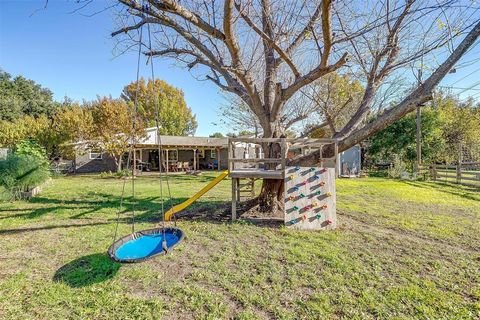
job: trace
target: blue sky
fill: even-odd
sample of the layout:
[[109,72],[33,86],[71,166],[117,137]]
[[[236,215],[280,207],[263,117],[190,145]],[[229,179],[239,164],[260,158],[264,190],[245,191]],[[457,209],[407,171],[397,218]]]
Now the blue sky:
[[[31,1],[27,0],[0,0],[0,68],[14,75],[21,75],[34,80],[53,91],[57,100],[62,100],[65,95],[78,101],[94,99],[98,95],[110,95],[118,97],[123,87],[135,79],[136,65],[136,53],[130,52],[115,58],[113,53],[114,43],[109,34],[114,28],[111,11],[109,11],[90,17],[69,13],[78,6],[73,1],[61,0],[50,0],[46,10],[36,10],[42,8],[44,0]],[[183,89],[187,103],[196,115],[199,123],[196,135],[205,136],[217,131],[224,132],[229,130],[211,124],[218,122],[217,107],[224,102],[218,90],[212,83],[196,81],[186,70],[173,67],[170,61],[155,59],[155,72],[156,76],[179,88]],[[467,88],[479,81],[480,69],[480,62],[474,62],[480,55],[480,46],[476,46],[459,63],[474,61],[461,69],[455,74],[448,75],[441,84],[445,86],[453,85],[457,88]],[[456,89],[452,92],[462,93],[462,98],[470,94],[480,99],[480,84],[470,90]],[[106,1],[98,0],[81,13],[89,13],[105,7]],[[149,69],[143,64],[142,74],[148,78]]]
[[[115,58],[113,53],[114,43],[109,34],[114,28],[111,12],[105,12],[92,17],[86,17],[79,14],[68,14],[76,7],[73,1],[59,0],[50,0],[47,10],[34,11],[42,7],[44,0],[30,1],[10,1],[0,0],[0,67],[13,75],[22,75],[52,90],[56,100],[63,100],[64,95],[79,101],[83,99],[92,100],[98,95],[111,95],[118,98],[123,87],[135,79],[137,54],[130,52]],[[223,101],[218,89],[212,84],[194,79],[188,71],[173,67],[170,61],[155,59],[155,75],[173,85],[184,90],[186,102],[196,115],[199,123],[196,135],[205,136],[217,131],[224,132],[225,128],[212,125],[217,119],[217,108]],[[104,7],[106,2],[98,1],[82,12],[88,13]],[[145,77],[150,76],[150,68],[142,64],[142,72]]]

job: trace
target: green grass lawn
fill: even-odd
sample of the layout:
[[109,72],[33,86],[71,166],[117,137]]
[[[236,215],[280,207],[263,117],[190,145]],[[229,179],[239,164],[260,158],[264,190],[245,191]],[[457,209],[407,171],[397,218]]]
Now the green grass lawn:
[[[233,223],[186,219],[177,221],[188,237],[168,255],[137,264],[121,265],[110,261],[105,253],[113,238],[122,185],[122,180],[100,178],[96,175],[55,178],[44,188],[43,193],[29,202],[0,203],[0,319],[156,319],[164,317],[171,319],[261,319],[268,318],[291,319],[478,319],[480,315],[480,197],[478,190],[423,182],[405,182],[374,178],[337,181],[337,199],[339,227],[336,231],[322,232],[293,231],[282,227],[257,226],[242,222]],[[152,177],[141,177],[136,181],[138,229],[152,227],[158,219],[158,180]],[[213,178],[213,173],[198,177],[182,175],[171,177],[172,194],[176,203],[186,198]],[[207,210],[230,199],[230,181],[224,181],[195,204]],[[124,236],[130,232],[129,215],[123,215],[119,233]],[[132,199],[128,197],[126,205],[131,208]]]

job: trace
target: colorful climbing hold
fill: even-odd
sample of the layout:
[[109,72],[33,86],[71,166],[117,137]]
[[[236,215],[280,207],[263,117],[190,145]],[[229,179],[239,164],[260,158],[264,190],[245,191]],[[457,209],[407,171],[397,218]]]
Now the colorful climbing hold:
[[291,180],[294,180],[296,177],[296,175],[292,174],[290,177]]
[[300,189],[296,186],[294,187],[293,188],[294,191],[298,191]]
[[311,171],[315,171],[315,167],[311,167],[310,170]]
[[322,209],[324,209],[328,208],[328,205],[327,204],[323,204],[322,207]]
[[321,195],[321,191],[317,191],[316,190],[315,195]]
[[304,211],[308,211],[312,208],[311,207],[307,205],[307,206],[304,207]]
[[290,222],[291,224],[295,224],[296,223],[296,219],[291,219]]
[[319,184],[320,186],[324,186],[325,184],[324,180],[323,182],[322,180]]
[[317,175],[313,176],[314,181],[315,180],[318,180],[320,177]]
[[321,214],[317,214],[316,217],[316,219],[321,219]]
[[314,202],[310,205],[313,207],[317,207],[318,205],[318,203],[316,202]]
[[331,197],[332,195],[332,193],[331,192],[327,192],[326,195],[327,197]]
[[293,209],[294,211],[298,211],[300,209],[296,206],[294,206]]
[[326,223],[329,225],[333,223],[332,220],[328,219],[327,218]]
[[307,219],[307,215],[303,215],[302,218],[303,222],[304,221]]
[[300,168],[301,167],[297,166],[295,168],[296,171],[300,170]]
[[302,192],[299,196],[299,198],[304,198],[305,196]]
[[289,196],[288,200],[292,201],[296,198],[294,196]]

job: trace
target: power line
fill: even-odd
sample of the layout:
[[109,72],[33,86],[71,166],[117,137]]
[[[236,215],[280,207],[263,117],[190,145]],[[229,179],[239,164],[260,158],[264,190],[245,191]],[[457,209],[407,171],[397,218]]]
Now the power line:
[[473,90],[478,91],[476,90],[480,91],[480,88],[472,88],[458,87],[450,86],[444,85],[446,86],[439,86],[437,87],[446,89],[461,90]]
[[480,81],[477,81],[477,82],[473,84],[469,87],[463,90],[458,93],[459,95],[467,91],[472,89],[477,86],[480,85]]
[[452,85],[452,86],[468,77],[473,74],[479,71],[480,71],[480,68],[479,68],[475,70],[463,77],[459,79],[450,85]]

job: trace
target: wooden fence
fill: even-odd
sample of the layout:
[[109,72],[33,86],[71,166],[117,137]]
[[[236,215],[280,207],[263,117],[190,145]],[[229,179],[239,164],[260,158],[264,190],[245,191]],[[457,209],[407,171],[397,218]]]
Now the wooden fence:
[[439,182],[446,182],[462,184],[464,185],[480,187],[480,162],[471,162],[469,163],[464,163],[453,165],[443,165],[439,164],[423,165],[419,167],[421,174],[426,177],[429,177],[431,180]]

